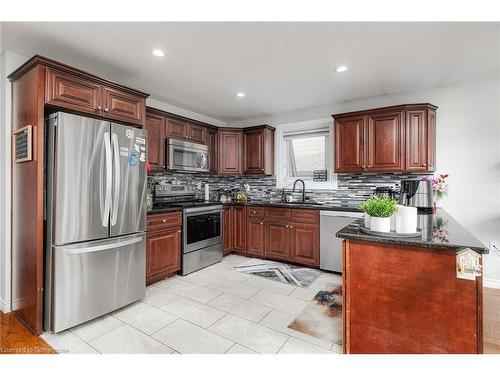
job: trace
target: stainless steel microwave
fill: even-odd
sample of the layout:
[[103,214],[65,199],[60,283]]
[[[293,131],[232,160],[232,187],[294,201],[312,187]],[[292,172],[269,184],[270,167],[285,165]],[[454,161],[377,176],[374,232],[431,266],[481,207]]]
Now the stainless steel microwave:
[[169,138],[167,140],[167,162],[168,169],[183,172],[209,172],[209,161],[208,146],[200,144]]

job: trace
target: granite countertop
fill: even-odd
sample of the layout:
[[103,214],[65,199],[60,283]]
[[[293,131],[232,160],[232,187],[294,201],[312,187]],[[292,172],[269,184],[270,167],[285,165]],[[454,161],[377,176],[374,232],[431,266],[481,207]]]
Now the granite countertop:
[[438,208],[435,214],[419,214],[418,225],[422,230],[422,236],[410,238],[381,237],[364,233],[360,231],[359,226],[363,223],[363,219],[359,219],[337,232],[336,236],[340,238],[371,242],[376,242],[408,246],[415,246],[440,250],[460,250],[464,248],[469,248],[481,254],[487,254],[490,250],[485,246],[443,209]]
[[243,203],[233,202],[228,203],[224,203],[224,205],[249,206],[262,206],[273,207],[290,208],[294,208],[313,209],[334,211],[353,212],[361,212],[357,206],[340,206],[327,204],[313,203],[291,203],[275,202],[255,200]]

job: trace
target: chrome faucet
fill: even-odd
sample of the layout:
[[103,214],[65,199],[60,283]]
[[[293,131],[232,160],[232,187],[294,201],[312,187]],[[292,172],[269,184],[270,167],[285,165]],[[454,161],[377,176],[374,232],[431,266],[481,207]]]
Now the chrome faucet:
[[296,186],[297,183],[300,182],[302,183],[302,201],[304,204],[305,200],[305,182],[301,179],[296,179],[293,185],[293,189],[292,192],[295,192]]

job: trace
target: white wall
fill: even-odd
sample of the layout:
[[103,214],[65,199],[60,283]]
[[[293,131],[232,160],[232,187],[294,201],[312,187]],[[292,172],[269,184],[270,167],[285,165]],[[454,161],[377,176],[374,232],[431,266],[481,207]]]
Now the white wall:
[[[259,118],[232,123],[233,126],[247,126],[265,123],[275,125],[284,123],[323,118],[335,113],[408,103],[429,102],[439,107],[437,114],[437,173],[449,173],[450,194],[438,204],[444,208],[488,247],[491,239],[500,244],[500,78],[496,77],[486,81],[442,87],[341,103],[268,117]],[[485,285],[500,287],[500,254],[494,251],[485,257]]]
[[0,309],[5,312],[10,310],[10,213],[11,173],[10,175],[11,152],[11,85],[6,76],[27,60],[27,57],[8,51],[1,50],[0,55],[0,85],[1,89],[0,100],[0,157],[2,161],[0,164],[0,205],[1,209],[0,216]]

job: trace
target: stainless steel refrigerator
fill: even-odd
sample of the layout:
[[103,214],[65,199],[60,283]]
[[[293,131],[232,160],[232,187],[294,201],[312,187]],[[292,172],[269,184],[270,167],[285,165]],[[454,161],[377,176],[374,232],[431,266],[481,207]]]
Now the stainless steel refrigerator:
[[145,246],[147,131],[110,122],[66,113],[59,112],[50,115],[47,121],[46,194],[45,302],[44,311],[44,329],[53,332],[59,332],[112,311],[145,297]]

